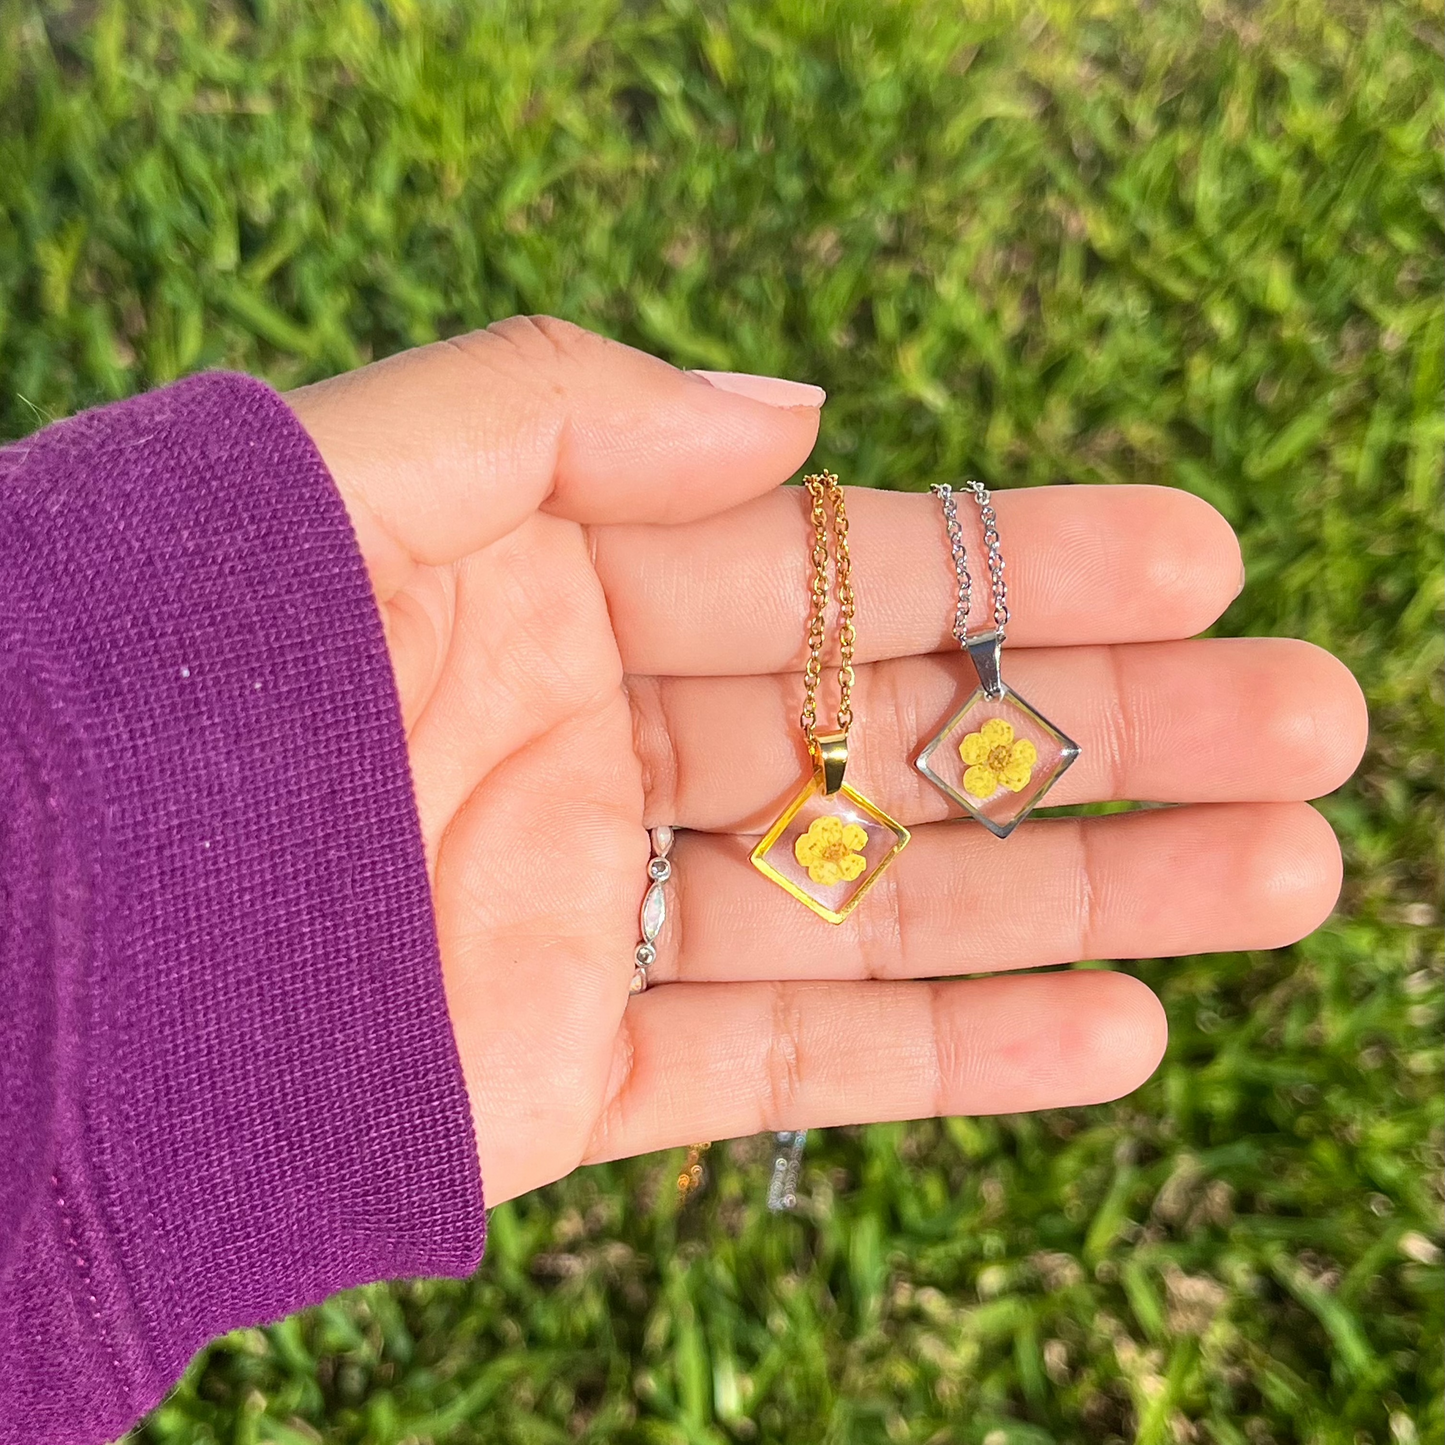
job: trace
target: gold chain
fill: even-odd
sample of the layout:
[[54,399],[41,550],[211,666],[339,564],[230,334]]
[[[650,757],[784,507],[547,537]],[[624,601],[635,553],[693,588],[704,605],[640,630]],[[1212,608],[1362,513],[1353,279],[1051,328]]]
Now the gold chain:
[[679,1204],[684,1203],[690,1194],[700,1188],[704,1178],[703,1157],[711,1147],[711,1142],[699,1142],[689,1146],[684,1167],[677,1177],[676,1184]]
[[[828,570],[829,556],[828,512],[831,508],[835,559],[835,583],[839,604],[839,704],[836,729],[846,734],[853,720],[851,698],[855,677],[853,662],[855,639],[855,597],[852,585],[847,513],[843,492],[836,475],[827,471],[805,477],[803,482],[810,499],[813,531],[811,605],[807,634],[808,657],[804,672],[805,700],[800,721],[811,749],[814,745],[817,720],[817,696],[822,674],[829,586]],[[711,1144],[701,1141],[689,1147],[685,1163],[676,1180],[679,1205],[700,1188],[704,1178],[703,1158]]]
[[829,593],[828,572],[829,551],[828,508],[832,510],[836,589],[839,601],[839,704],[836,728],[846,734],[852,722],[851,694],[855,678],[852,662],[855,642],[855,598],[851,581],[851,559],[848,540],[848,523],[843,491],[835,474],[828,472],[806,476],[802,481],[810,497],[813,532],[811,606],[807,635],[808,658],[804,670],[805,701],[800,721],[810,747],[814,744],[817,720],[817,695],[822,672],[827,606]]

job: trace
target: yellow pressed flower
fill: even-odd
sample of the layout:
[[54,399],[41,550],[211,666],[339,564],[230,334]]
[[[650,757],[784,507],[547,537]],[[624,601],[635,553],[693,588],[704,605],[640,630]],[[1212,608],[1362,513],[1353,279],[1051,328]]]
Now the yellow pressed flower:
[[993,718],[985,722],[979,730],[965,736],[959,748],[961,759],[968,765],[963,778],[964,792],[981,801],[992,797],[1000,787],[1018,794],[1028,783],[1038,759],[1036,746],[1027,739],[1015,740],[1013,726],[1003,719]]
[[846,823],[840,818],[831,815],[815,818],[807,832],[796,839],[794,846],[795,857],[800,864],[807,868],[810,879],[815,883],[826,886],[855,880],[865,871],[866,863],[860,852],[867,846],[868,836],[864,828],[855,823]]

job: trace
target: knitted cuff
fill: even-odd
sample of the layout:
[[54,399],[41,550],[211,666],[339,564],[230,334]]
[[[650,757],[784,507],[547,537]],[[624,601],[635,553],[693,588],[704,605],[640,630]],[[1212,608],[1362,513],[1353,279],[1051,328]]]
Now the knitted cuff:
[[0,984],[11,978],[23,1003],[0,1029],[0,1052],[30,1084],[21,1109],[0,1120],[0,1147],[18,1163],[0,1193],[0,1440],[108,1440],[157,1402],[199,1347],[221,1331],[282,1316],[347,1285],[396,1276],[470,1273],[481,1255],[485,1220],[468,1102],[445,1004],[427,879],[393,677],[377,611],[344,506],[308,437],[277,394],[247,377],[213,373],[55,425],[0,454],[0,795],[11,805],[0,831]]

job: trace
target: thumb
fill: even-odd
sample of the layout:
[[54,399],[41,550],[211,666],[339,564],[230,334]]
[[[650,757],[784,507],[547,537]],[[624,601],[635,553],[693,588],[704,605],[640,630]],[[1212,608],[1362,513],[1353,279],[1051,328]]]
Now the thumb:
[[345,498],[375,585],[383,599],[401,585],[416,563],[439,564],[459,559],[512,530],[537,508],[583,523],[685,522],[722,511],[781,484],[804,462],[816,439],[823,389],[806,384],[730,373],[684,372],[640,351],[549,317],[517,317],[461,337],[423,347],[289,394],[288,401],[318,447]]

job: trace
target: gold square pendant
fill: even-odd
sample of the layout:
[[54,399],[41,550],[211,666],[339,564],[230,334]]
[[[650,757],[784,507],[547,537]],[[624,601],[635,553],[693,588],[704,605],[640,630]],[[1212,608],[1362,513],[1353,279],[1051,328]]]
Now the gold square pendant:
[[814,774],[751,852],[751,862],[765,875],[827,922],[840,925],[848,916],[910,839],[909,831],[845,783],[832,796],[825,793],[822,769]]
[[996,696],[979,687],[924,748],[915,765],[926,778],[999,838],[1007,837],[1039,803],[1078,756],[1080,748],[1022,698],[1000,682]]

